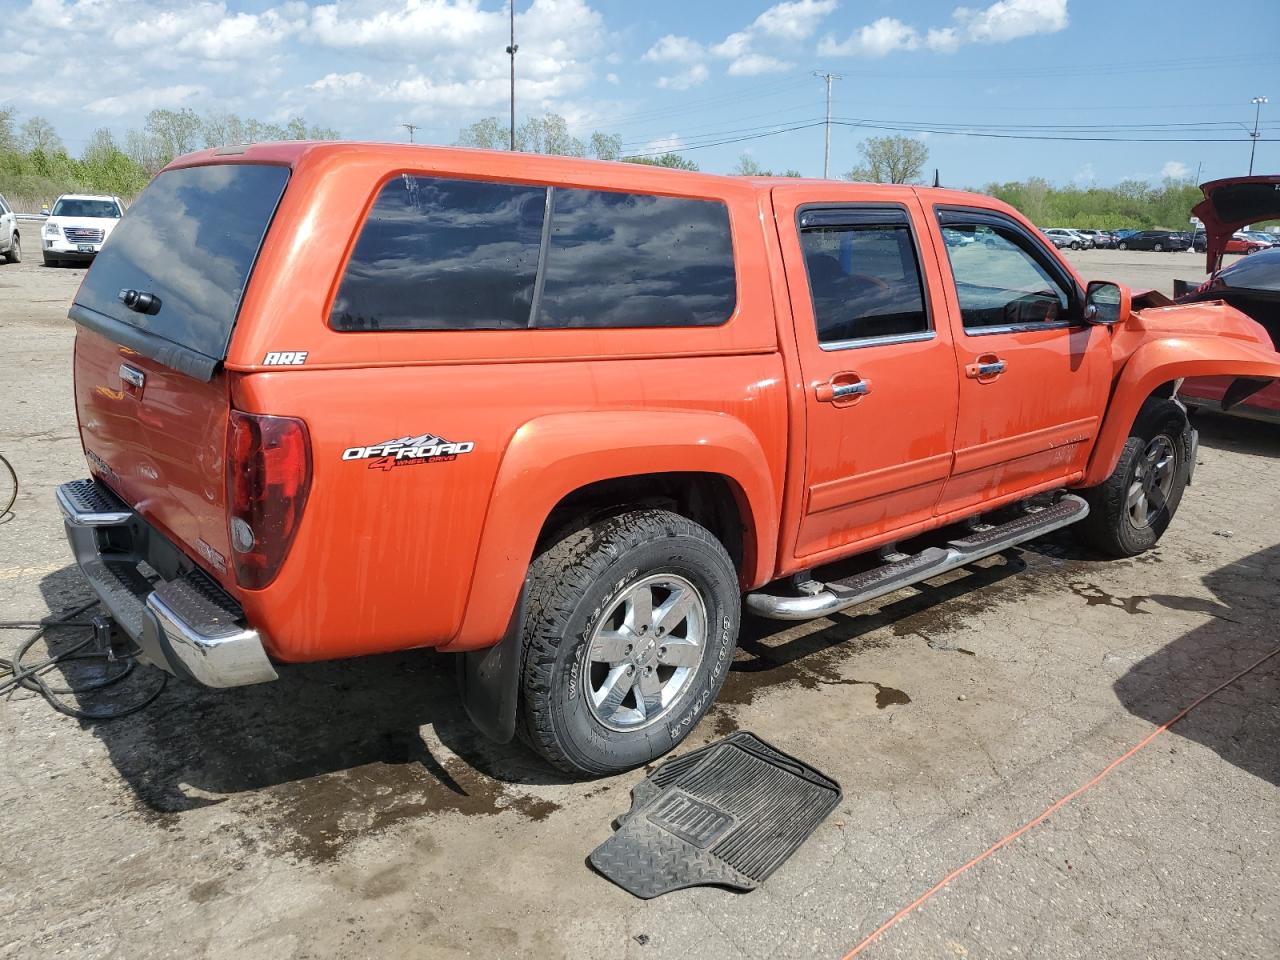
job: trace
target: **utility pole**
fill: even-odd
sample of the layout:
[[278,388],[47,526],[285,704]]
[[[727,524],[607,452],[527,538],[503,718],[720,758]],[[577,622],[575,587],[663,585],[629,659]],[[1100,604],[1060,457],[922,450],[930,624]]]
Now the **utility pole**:
[[414,134],[417,128],[418,130],[418,125],[411,123],[402,123],[400,125],[408,130],[409,134],[409,141],[412,145],[414,142]]
[[509,149],[514,152],[516,148],[515,139],[515,56],[518,50],[518,46],[515,42],[514,25],[514,6],[515,0],[510,0],[509,8],[510,12],[510,41],[506,51],[510,58],[510,140]]
[[1259,137],[1259,121],[1261,105],[1265,104],[1269,102],[1267,96],[1257,96],[1251,99],[1251,103],[1255,105],[1255,124],[1251,135],[1252,141],[1249,168],[1249,175],[1252,176],[1252,173],[1257,142]]
[[826,115],[823,179],[829,178],[830,147],[831,137],[832,91],[832,81],[844,78],[829,72],[825,73],[813,71],[815,77],[825,80],[826,86]]

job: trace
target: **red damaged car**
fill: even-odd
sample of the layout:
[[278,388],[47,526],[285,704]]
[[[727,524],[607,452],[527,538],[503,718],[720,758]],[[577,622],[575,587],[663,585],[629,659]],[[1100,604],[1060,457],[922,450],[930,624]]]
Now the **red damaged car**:
[[[1246,225],[1280,217],[1280,174],[1215,180],[1201,185],[1204,198],[1192,212],[1205,223],[1207,280],[1198,286],[1175,283],[1175,296],[1178,303],[1222,301],[1242,311],[1265,327],[1274,344],[1280,349],[1280,247],[1264,249],[1222,268],[1223,253],[1234,252],[1233,241],[1235,233]],[[1256,381],[1219,377],[1187,379],[1178,394],[1188,405],[1229,412],[1239,416],[1280,422],[1280,381]]]

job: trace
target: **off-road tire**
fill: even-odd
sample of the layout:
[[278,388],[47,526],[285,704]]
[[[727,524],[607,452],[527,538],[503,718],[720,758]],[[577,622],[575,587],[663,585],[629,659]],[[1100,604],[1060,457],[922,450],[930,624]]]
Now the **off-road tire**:
[[21,262],[21,255],[20,236],[16,232],[12,237],[10,248],[6,255],[7,262],[12,263],[17,263]]
[[[681,515],[658,509],[638,509],[596,522],[569,534],[540,552],[531,565],[523,636],[523,657],[518,729],[522,739],[560,770],[579,777],[601,776],[631,769],[656,759],[674,748],[697,724],[716,697],[732,662],[740,623],[741,597],[736,570],[723,545],[706,529]],[[646,577],[663,573],[678,575],[693,585],[701,596],[706,619],[705,644],[701,662],[659,720],[630,732],[612,729],[599,721],[586,701],[589,694],[582,663],[595,627],[631,585]]]
[[[1174,400],[1151,398],[1140,409],[1115,469],[1103,483],[1080,492],[1090,505],[1090,514],[1074,527],[1078,536],[1088,545],[1109,556],[1120,558],[1135,556],[1153,547],[1164,533],[1176,512],[1186,486],[1190,470],[1190,432],[1185,409]],[[1145,527],[1137,525],[1130,513],[1128,499],[1144,451],[1161,433],[1171,441],[1175,458],[1171,486],[1164,505],[1151,514]]]

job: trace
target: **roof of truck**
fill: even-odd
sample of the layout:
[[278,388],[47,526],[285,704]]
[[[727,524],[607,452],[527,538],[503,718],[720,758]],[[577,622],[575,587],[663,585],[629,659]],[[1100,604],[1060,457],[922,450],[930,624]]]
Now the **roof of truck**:
[[[683,170],[633,163],[464,147],[357,141],[281,141],[221,147],[197,152],[176,159],[165,169],[223,162],[252,162],[296,165],[307,156],[341,154],[382,157],[389,165],[430,169],[433,160],[449,159],[449,169],[457,169],[459,158],[480,155],[496,161],[510,161],[512,177],[536,180],[556,179],[554,175],[581,171],[598,177],[601,167],[615,168],[629,180],[636,179],[642,170],[644,179],[654,183],[668,178],[682,190],[689,190],[694,183],[747,183],[763,191],[780,186],[833,182],[819,178],[801,178],[774,176],[748,177]],[[919,186],[913,188],[922,194],[955,197],[958,191]],[[859,182],[858,186],[871,190],[900,189],[904,186]],[[833,181],[848,185],[849,181]]]

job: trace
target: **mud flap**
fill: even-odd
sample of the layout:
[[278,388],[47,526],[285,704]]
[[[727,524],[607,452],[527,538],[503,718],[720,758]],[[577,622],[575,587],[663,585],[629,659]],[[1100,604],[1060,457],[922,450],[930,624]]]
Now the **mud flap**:
[[526,580],[506,631],[500,642],[491,647],[465,652],[459,656],[458,677],[461,698],[467,715],[479,731],[496,742],[506,744],[514,738],[522,654],[522,634],[528,585]]

